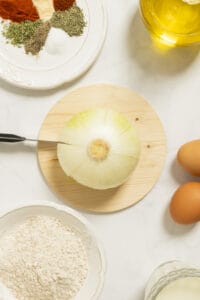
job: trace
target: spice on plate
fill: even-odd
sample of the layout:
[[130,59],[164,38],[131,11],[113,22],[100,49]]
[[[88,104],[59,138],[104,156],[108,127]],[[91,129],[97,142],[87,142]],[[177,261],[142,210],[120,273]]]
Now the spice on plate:
[[34,21],[40,18],[39,17],[37,10],[33,4],[32,0],[0,0],[0,16],[1,18],[10,20],[14,22],[20,22],[28,20],[33,21]]
[[[66,32],[70,36],[78,36],[82,35],[86,24],[82,9],[77,6],[75,0],[0,0],[0,18],[3,18],[3,28],[2,33],[8,42],[15,46],[21,47],[20,46],[24,45],[25,51],[26,54],[30,53],[34,55],[38,54],[44,45],[51,27],[59,28]],[[10,22],[4,22],[4,20],[10,20]]]
[[63,30],[68,33],[69,36],[79,36],[83,34],[83,31],[86,25],[85,18],[84,20],[84,15],[82,9],[77,6],[72,6],[72,7],[65,11],[58,11],[54,12],[53,16],[51,20],[51,25],[56,28],[59,28]]
[[54,7],[53,0],[32,0],[33,2],[33,3],[37,9],[40,19],[44,20],[45,21],[49,20],[52,16],[55,10]]
[[36,29],[32,37],[26,41],[24,45],[25,49],[26,54],[30,53],[33,55],[37,55],[43,47],[44,45],[51,27],[50,23],[49,22],[45,22],[45,23],[40,24]]
[[3,33],[3,34],[8,41],[12,44],[16,46],[19,46],[23,44],[29,39],[32,37],[36,30],[41,24],[42,22],[39,20],[38,20],[34,22],[30,21],[26,21],[19,23],[14,23],[4,24]]
[[43,215],[30,217],[14,228],[4,233],[0,240],[0,280],[11,292],[17,299],[24,299],[45,300],[43,299],[73,300],[82,287],[86,279],[88,271],[88,260],[85,247],[82,236],[70,227],[62,222],[58,219],[51,216]]
[[58,10],[62,11],[66,10],[72,6],[75,2],[75,0],[54,0],[54,7],[56,11]]

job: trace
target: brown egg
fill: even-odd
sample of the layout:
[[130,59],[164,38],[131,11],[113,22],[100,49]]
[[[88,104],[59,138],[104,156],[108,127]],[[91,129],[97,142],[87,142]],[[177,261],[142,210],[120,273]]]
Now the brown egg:
[[200,183],[198,182],[189,182],[180,186],[174,194],[171,201],[170,208],[170,212],[172,217],[177,223],[184,224],[191,224],[200,221]]
[[182,166],[186,170],[191,174],[195,176],[200,176],[200,140],[195,140],[193,141],[192,141],[183,145],[179,150],[177,156],[177,158],[179,162]]

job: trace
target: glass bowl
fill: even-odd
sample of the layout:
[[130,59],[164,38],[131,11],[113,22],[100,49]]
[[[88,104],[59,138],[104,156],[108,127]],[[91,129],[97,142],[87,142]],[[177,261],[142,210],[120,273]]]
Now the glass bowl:
[[145,300],[155,300],[161,291],[161,290],[174,281],[180,279],[180,278],[193,277],[200,277],[200,270],[199,268],[194,266],[190,266],[182,262],[176,261],[171,261],[165,263],[161,265],[155,270],[150,278],[145,291]]

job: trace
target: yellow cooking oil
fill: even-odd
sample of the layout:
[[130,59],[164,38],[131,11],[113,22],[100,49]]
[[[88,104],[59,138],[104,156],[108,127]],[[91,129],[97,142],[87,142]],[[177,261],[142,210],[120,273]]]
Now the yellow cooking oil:
[[141,11],[146,25],[151,33],[153,38],[158,40],[160,42],[169,46],[184,46],[193,44],[200,43],[200,0],[140,0],[141,6]]

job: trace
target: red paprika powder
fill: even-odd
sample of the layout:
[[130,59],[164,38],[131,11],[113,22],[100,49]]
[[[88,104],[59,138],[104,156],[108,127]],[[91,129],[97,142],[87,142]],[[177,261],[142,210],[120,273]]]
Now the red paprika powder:
[[21,22],[27,20],[34,21],[40,18],[37,11],[32,2],[32,0],[0,0],[0,17],[2,17],[4,19],[8,19],[14,22]]
[[72,6],[75,2],[75,0],[54,0],[54,8],[57,12],[58,10],[62,11],[66,10]]

